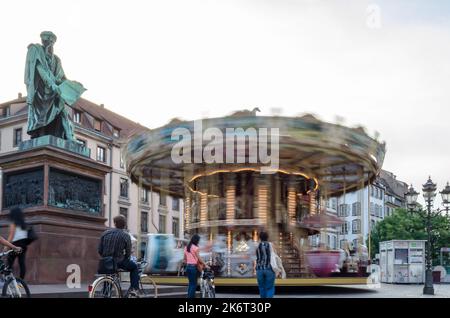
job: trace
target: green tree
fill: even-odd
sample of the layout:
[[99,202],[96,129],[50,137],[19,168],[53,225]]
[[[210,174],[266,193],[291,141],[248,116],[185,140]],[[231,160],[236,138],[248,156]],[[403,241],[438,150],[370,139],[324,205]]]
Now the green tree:
[[[405,209],[397,209],[392,215],[377,223],[371,231],[371,253],[372,259],[379,250],[379,243],[384,241],[395,240],[427,240],[426,223],[425,212],[420,213],[412,212],[414,213],[409,212]],[[433,264],[437,264],[439,261],[439,254],[440,248],[450,246],[450,221],[449,217],[442,215],[437,215],[432,218],[432,250]]]

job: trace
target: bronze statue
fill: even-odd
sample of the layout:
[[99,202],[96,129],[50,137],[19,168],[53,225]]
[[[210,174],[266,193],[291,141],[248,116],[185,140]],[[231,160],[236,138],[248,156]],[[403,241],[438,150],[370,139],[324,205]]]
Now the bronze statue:
[[27,133],[33,138],[49,135],[55,136],[67,140],[74,140],[73,128],[65,104],[72,106],[79,98],[85,90],[81,84],[73,81],[67,80],[61,65],[61,60],[53,52],[53,47],[57,39],[56,35],[49,31],[45,31],[40,34],[42,44],[29,44],[25,69],[25,82],[27,89],[28,121],[28,126]]

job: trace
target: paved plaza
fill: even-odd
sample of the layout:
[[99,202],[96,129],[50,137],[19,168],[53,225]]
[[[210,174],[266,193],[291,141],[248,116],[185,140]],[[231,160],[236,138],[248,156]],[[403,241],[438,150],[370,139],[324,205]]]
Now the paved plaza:
[[[277,291],[276,298],[450,298],[450,284],[434,284],[435,296],[422,295],[423,285],[404,285],[382,284],[378,288],[365,286],[365,285],[347,287],[343,286],[332,286],[310,287],[299,288],[288,290],[283,290]],[[258,295],[254,293],[234,293],[222,293],[218,289],[217,298],[258,298]]]
[[[330,286],[287,288],[277,289],[276,298],[450,298],[450,284],[434,284],[435,296],[428,296],[422,294],[423,285],[404,285],[382,284],[378,288],[370,287],[364,285],[346,286]],[[31,285],[30,290],[33,298],[87,298],[88,285],[82,284],[81,288],[77,288],[71,289],[64,285]],[[226,289],[218,287],[216,294],[217,298],[259,298],[256,288],[249,289],[240,287],[232,289]],[[161,298],[184,298],[186,286],[158,286],[158,288]],[[125,283],[124,288],[129,287]]]

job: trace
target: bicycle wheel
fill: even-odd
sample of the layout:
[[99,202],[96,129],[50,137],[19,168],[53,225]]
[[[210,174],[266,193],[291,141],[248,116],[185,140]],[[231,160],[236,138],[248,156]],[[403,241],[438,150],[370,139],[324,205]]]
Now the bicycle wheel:
[[207,286],[205,281],[203,280],[201,280],[200,286],[201,298],[207,298]]
[[99,278],[93,283],[92,288],[89,294],[89,298],[120,298],[122,297],[120,288],[112,278],[108,277],[102,277],[100,278]]
[[8,278],[3,286],[2,293],[2,297],[13,298],[30,298],[31,294],[29,288],[26,283],[26,282],[19,278],[15,278],[11,277],[9,278]]
[[217,297],[215,295],[215,287],[210,281],[208,290],[207,295],[208,293],[208,298],[213,298]]
[[205,292],[203,298],[215,298],[215,288],[214,284],[210,281],[209,280],[205,282],[205,286],[204,290]]
[[142,276],[140,282],[140,291],[143,296],[143,298],[157,298],[158,296],[158,289],[156,284],[154,280],[148,276]]
[[215,298],[215,287],[213,283],[209,280],[202,280],[200,285],[201,297],[202,298]]

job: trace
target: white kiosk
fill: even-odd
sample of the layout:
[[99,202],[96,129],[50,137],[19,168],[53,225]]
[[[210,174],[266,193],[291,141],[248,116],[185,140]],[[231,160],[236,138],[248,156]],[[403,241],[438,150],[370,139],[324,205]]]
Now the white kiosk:
[[380,243],[380,256],[381,282],[386,283],[421,284],[425,282],[425,245],[426,241],[422,240],[393,240]]

